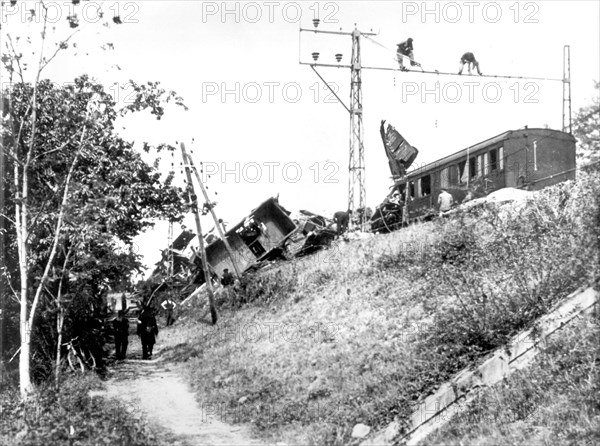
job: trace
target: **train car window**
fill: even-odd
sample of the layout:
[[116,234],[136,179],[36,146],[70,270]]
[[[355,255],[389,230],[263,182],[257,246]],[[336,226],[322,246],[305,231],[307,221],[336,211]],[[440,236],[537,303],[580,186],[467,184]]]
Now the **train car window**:
[[459,169],[457,165],[454,165],[449,167],[450,179],[450,184],[454,184],[455,185],[459,183]]
[[448,188],[450,184],[450,171],[456,166],[450,166],[452,167],[447,167],[441,170],[440,175],[440,188]]
[[428,176],[425,176],[420,179],[421,183],[420,192],[421,190],[421,196],[425,197],[431,194],[431,175],[426,175]]
[[470,178],[473,178],[477,176],[477,170],[476,159],[477,158],[473,157],[469,159],[469,172]]
[[458,163],[459,179],[458,183],[462,183],[466,182],[466,173],[465,169],[466,165],[466,161],[462,161]]
[[498,150],[498,156],[499,170],[504,170],[504,152],[503,147],[500,147]]
[[538,169],[537,156],[537,140],[534,140],[533,143],[533,157],[534,167],[534,171],[537,171]]
[[497,169],[497,153],[495,149],[489,152],[489,167],[490,171],[493,171]]

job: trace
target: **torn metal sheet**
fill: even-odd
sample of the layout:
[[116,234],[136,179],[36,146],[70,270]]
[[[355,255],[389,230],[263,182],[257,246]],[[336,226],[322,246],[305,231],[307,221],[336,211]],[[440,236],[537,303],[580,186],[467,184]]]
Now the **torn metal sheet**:
[[409,144],[395,128],[389,123],[385,129],[385,120],[381,121],[380,131],[386,154],[388,158],[391,172],[394,179],[398,179],[405,175],[407,171],[418,155],[418,150]]
[[337,232],[332,228],[336,225],[333,221],[322,216],[305,210],[299,210],[300,215],[296,221],[297,229],[288,239],[286,243],[286,253],[288,258],[305,256],[330,245],[335,238]]

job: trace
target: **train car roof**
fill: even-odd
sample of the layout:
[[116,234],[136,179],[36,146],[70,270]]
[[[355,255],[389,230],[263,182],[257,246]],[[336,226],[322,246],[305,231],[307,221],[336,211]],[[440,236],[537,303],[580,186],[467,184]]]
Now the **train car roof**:
[[[570,139],[574,140],[573,136],[558,130],[543,128],[524,128],[516,130],[509,130],[488,139],[480,142],[454,153],[415,169],[408,174],[408,178],[413,178],[431,170],[435,170],[447,164],[462,158],[466,156],[467,152],[471,153],[509,139],[521,133],[529,133],[533,132],[537,134],[542,133],[562,135]],[[404,182],[401,179],[398,183]]]

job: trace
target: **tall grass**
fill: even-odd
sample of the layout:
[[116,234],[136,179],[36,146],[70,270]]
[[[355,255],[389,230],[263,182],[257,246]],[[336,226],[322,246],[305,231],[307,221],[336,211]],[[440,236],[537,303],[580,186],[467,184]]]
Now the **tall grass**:
[[467,409],[422,443],[430,445],[538,444],[591,445],[600,443],[600,330],[598,315],[575,322],[572,326],[562,330],[559,336],[552,337],[540,355],[528,370],[517,372],[505,381],[483,392]]

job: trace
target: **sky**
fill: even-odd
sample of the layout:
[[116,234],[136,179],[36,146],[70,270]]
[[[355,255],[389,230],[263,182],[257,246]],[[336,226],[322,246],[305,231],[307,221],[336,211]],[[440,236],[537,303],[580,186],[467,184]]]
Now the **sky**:
[[[563,45],[570,45],[573,112],[592,101],[594,80],[600,80],[600,10],[598,1],[402,2],[275,2],[127,1],[82,2],[75,6],[63,0],[50,3],[55,29],[49,40],[59,41],[69,30],[65,16],[76,13],[81,24],[71,42],[78,44],[58,56],[43,74],[59,84],[86,72],[110,89],[119,105],[127,102],[130,89],[117,87],[132,78],[138,82],[155,81],[183,97],[189,111],[170,106],[161,122],[146,114],[120,122],[118,132],[141,148],[142,142],[176,144],[184,142],[198,164],[203,162],[203,176],[219,216],[233,226],[265,199],[279,194],[280,203],[293,213],[303,208],[329,217],[348,206],[349,115],[309,66],[298,62],[313,63],[311,53],[320,52],[319,63],[336,65],[334,54],[342,53],[342,64],[350,63],[352,37],[314,32],[313,19],[319,17],[318,31],[351,31],[355,29],[377,35],[360,38],[362,66],[396,68],[395,45],[412,36],[415,56],[426,71],[457,72],[461,54],[473,51],[485,75],[563,79]],[[449,76],[385,70],[362,69],[363,117],[367,206],[374,208],[386,195],[392,182],[379,131],[380,120],[386,119],[420,152],[415,167],[435,160],[503,132],[528,126],[562,129],[562,81],[479,77],[475,75]],[[39,37],[39,21],[25,19],[34,2],[19,2],[13,7],[5,3],[2,16],[2,52],[6,43],[6,34]],[[159,251],[167,246],[167,222],[156,222],[156,228],[136,238],[136,248],[149,267],[161,258]],[[349,105],[350,69],[318,66],[317,71],[337,92],[344,104]],[[178,184],[183,184],[179,153],[163,158],[160,169],[166,174],[174,166]],[[107,18],[118,14],[122,23],[104,27],[97,13],[100,7]],[[214,227],[209,217],[202,217],[205,230]],[[193,229],[193,216],[188,216],[183,224]]]

